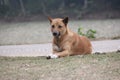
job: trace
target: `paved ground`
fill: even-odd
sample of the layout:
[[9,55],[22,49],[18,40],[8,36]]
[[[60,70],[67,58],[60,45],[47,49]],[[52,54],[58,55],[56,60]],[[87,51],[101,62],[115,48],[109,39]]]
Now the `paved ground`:
[[[52,51],[52,47],[51,43],[47,43],[45,44],[39,44],[25,45],[14,45],[4,46],[0,46],[0,56],[13,56],[11,57],[20,56],[45,56],[49,55]],[[107,40],[103,41],[92,41],[93,51],[93,53],[98,52],[107,52],[118,51],[116,50],[120,49],[120,40]]]

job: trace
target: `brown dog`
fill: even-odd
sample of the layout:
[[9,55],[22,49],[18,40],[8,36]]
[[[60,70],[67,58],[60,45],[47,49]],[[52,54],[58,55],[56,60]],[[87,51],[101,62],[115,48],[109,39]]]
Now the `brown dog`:
[[47,59],[54,58],[69,56],[74,55],[89,54],[92,52],[92,47],[90,41],[84,36],[80,36],[77,34],[73,32],[69,29],[67,25],[68,23],[68,17],[64,18],[65,19],[57,18],[53,19],[49,17],[47,18],[49,19],[51,26],[51,31],[54,37],[53,40],[53,45],[52,43],[53,47],[53,54],[51,54],[51,55],[47,57]]

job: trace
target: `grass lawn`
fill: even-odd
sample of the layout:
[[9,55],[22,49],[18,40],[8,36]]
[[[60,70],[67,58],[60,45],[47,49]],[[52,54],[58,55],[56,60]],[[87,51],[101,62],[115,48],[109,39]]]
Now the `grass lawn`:
[[120,53],[109,53],[111,54],[90,55],[86,55],[82,57],[80,56],[73,56],[56,59],[52,59],[48,60],[44,57],[0,57],[0,80],[120,80]]

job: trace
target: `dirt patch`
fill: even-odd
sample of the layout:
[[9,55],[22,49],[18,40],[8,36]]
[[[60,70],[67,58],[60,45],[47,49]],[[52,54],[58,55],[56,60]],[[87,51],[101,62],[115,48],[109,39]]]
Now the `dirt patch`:
[[120,53],[110,53],[112,54],[90,55],[86,55],[82,57],[80,56],[74,56],[62,58],[56,59],[47,60],[45,57],[9,57],[0,57],[0,79],[3,80],[67,80],[65,79],[70,80],[119,80],[120,78]]

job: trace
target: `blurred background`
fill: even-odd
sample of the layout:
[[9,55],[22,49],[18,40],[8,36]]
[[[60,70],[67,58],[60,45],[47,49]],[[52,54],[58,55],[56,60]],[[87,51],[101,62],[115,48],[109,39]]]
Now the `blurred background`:
[[51,16],[58,17],[70,16],[73,19],[103,19],[110,18],[108,19],[120,18],[120,0],[34,0],[36,1],[32,0],[0,0],[0,15],[1,19],[14,20],[14,18],[18,20],[18,19],[29,20],[46,20],[45,17],[49,15]]
[[26,44],[30,44],[47,43],[52,41],[52,36],[50,32],[50,27],[48,19],[47,21],[47,16],[50,16],[54,18],[58,17],[62,18],[66,16],[68,16],[70,19],[68,26],[74,31],[77,32],[79,27],[82,27],[84,32],[88,30],[88,29],[92,29],[96,30],[96,39],[94,40],[116,39],[119,39],[120,37],[120,0],[0,0],[0,45],[7,45]]

